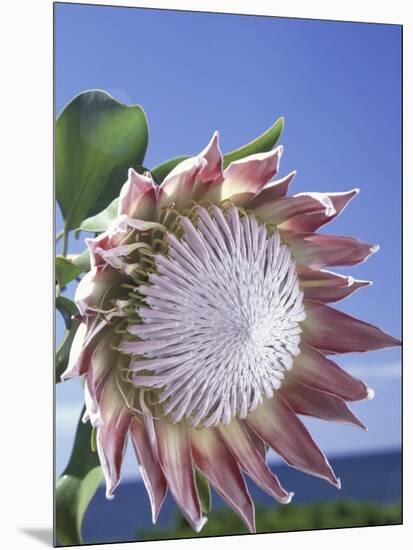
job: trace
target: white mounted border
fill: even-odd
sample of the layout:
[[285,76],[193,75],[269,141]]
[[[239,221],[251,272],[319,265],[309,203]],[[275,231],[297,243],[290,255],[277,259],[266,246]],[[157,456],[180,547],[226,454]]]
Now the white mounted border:
[[[52,365],[53,246],[52,143],[53,102],[52,87],[52,2],[48,0],[6,2],[2,4],[0,42],[2,54],[1,117],[2,152],[1,195],[2,214],[0,218],[2,239],[1,310],[1,452],[0,464],[2,493],[1,544],[6,550],[41,548],[52,545],[52,412],[53,408]],[[410,3],[405,1],[348,0],[344,2],[293,0],[278,2],[266,0],[225,0],[116,1],[78,2],[203,11],[400,24],[404,26],[404,363],[404,526],[398,526],[258,535],[253,538],[240,536],[180,541],[101,545],[92,548],[120,550],[194,549],[249,548],[252,541],[262,548],[328,549],[409,547],[404,540],[413,538],[412,472],[408,465],[413,463],[411,427],[413,423],[410,390],[413,386],[412,359],[413,292],[412,241],[413,174],[412,169],[412,111],[413,23]],[[33,281],[34,292],[30,294],[29,281]]]

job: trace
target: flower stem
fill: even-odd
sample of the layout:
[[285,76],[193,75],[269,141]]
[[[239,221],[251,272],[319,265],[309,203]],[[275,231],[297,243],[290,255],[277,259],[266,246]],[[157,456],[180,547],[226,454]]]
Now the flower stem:
[[55,240],[56,243],[62,238],[64,234],[64,230],[62,230],[58,233],[57,234]]
[[65,227],[63,231],[63,239],[62,256],[65,257],[66,257],[67,253],[68,241],[68,232],[66,226]]

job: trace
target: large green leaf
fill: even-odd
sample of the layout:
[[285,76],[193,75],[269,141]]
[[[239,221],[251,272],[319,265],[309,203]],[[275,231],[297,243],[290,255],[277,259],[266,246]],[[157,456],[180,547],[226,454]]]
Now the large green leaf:
[[151,173],[156,183],[161,184],[167,175],[181,162],[190,157],[186,156],[180,156],[168,160],[154,168]]
[[72,301],[65,297],[59,296],[56,300],[56,307],[61,314],[65,323],[65,330],[62,341],[59,346],[56,352],[55,365],[55,379],[56,383],[61,382],[61,376],[66,369],[68,364],[70,351],[73,340],[80,323],[78,319],[73,319],[73,316],[79,313],[76,306]]
[[197,469],[195,471],[197,489],[202,509],[205,514],[208,514],[211,510],[212,504],[211,497],[211,493],[209,483],[205,476]]
[[66,232],[79,226],[86,217],[94,215],[103,209],[119,194],[122,184],[126,181],[128,168],[140,166],[143,162],[148,140],[148,130],[146,117],[142,108],[138,105],[130,106],[123,105],[105,92],[96,90],[82,93],[74,98],[64,109],[58,118],[56,128],[56,194],[65,222]]
[[246,145],[242,147],[224,155],[224,167],[226,167],[232,162],[253,154],[266,152],[271,150],[276,144],[282,132],[284,124],[284,118],[280,117],[272,126],[257,138]]
[[57,482],[55,504],[56,502],[56,527],[57,537],[62,545],[82,545],[81,529],[84,515],[103,477],[97,453],[92,451],[91,446],[92,429],[90,423],[83,423],[79,418],[74,444],[68,465]]

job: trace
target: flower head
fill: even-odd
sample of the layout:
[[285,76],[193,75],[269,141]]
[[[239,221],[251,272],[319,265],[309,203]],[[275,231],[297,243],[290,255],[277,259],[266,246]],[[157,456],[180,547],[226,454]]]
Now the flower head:
[[400,344],[398,340],[379,329],[327,306],[370,284],[324,270],[331,266],[350,266],[364,261],[378,248],[354,238],[315,233],[339,214],[359,190],[340,193],[309,193],[286,196],[294,172],[275,182],[270,181],[277,174],[282,147],[233,162],[224,170],[217,134],[198,156],[180,163],[158,187],[149,173],[141,175],[132,170],[120,194],[118,216],[108,230],[87,242],[91,257],[91,270],[80,282],[75,299],[83,319],[75,338],[69,366],[62,378],[85,377],[86,418],[97,430],[97,447],[110,498],[119,481],[122,461],[128,434],[131,439],[151,503],[154,523],[168,488],[191,525],[198,532],[205,522],[194,476],[195,467],[203,473],[220,496],[238,513],[251,531],[255,530],[254,507],[244,480],[244,473],[282,504],[290,501],[293,494],[284,489],[265,461],[267,446],[277,452],[290,466],[340,485],[327,459],[297,416],[306,415],[363,426],[345,403],[370,398],[373,392],[336,365],[327,355],[377,349]]

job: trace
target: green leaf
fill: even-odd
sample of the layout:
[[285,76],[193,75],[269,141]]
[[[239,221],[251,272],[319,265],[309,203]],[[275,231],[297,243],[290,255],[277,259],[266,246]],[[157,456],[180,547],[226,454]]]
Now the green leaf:
[[80,254],[71,256],[70,258],[73,263],[83,272],[89,271],[90,269],[90,255],[89,248],[87,248]]
[[88,247],[81,254],[73,255],[68,255],[67,257],[57,256],[55,260],[56,292],[56,297],[58,297],[62,288],[68,283],[77,277],[82,273],[90,270],[90,255]]
[[70,329],[66,329],[61,343],[59,347],[56,352],[55,367],[55,382],[60,384],[61,380],[61,376],[67,368],[71,348],[75,334],[79,326],[80,321],[76,320],[72,320],[72,324]]
[[200,500],[202,511],[207,515],[211,510],[212,503],[211,500],[211,493],[208,481],[204,475],[197,469],[196,469],[195,473],[197,489]]
[[57,256],[55,260],[55,271],[56,281],[60,288],[62,288],[68,283],[77,277],[83,270],[71,260],[62,256]]
[[154,168],[151,172],[152,176],[157,184],[161,184],[167,175],[181,162],[190,157],[187,156],[180,156],[168,160]]
[[64,109],[56,121],[56,194],[65,222],[65,232],[78,227],[85,218],[95,215],[108,205],[119,194],[121,187],[127,178],[127,171],[129,167],[141,166],[146,151],[148,139],[148,129],[145,113],[139,105],[127,106],[120,103],[104,91],[94,90],[82,93],[74,98]]
[[75,334],[80,324],[79,319],[74,319],[71,317],[79,313],[75,304],[70,300],[62,296],[59,296],[56,301],[56,307],[63,317],[65,324],[65,330],[62,341],[59,346],[56,352],[55,365],[55,383],[61,383],[61,376],[67,367],[71,348]]
[[[282,132],[284,124],[284,118],[281,117],[267,130],[257,138],[246,145],[223,156],[225,168],[232,162],[243,158],[252,154],[270,151],[276,144]],[[153,177],[158,184],[161,184],[167,175],[181,162],[190,157],[187,156],[178,156],[180,157],[173,158],[159,165],[152,170],[151,171]]]
[[92,428],[89,422],[83,423],[80,417],[70,459],[68,465],[56,485],[56,525],[57,537],[62,545],[82,545],[81,529],[84,515],[103,477],[97,453],[91,450],[91,440]]
[[269,151],[275,146],[282,132],[284,124],[284,119],[282,116],[265,132],[257,138],[246,145],[238,149],[224,155],[224,168],[226,168],[230,163],[252,154],[261,153]]
[[109,206],[94,216],[91,217],[84,220],[79,227],[74,231],[75,238],[78,238],[80,232],[83,231],[95,233],[99,233],[104,231],[108,229],[113,220],[117,217],[117,213],[119,201],[119,197],[116,197],[109,205]]
[[63,296],[59,296],[56,300],[56,308],[61,314],[64,320],[66,328],[70,329],[72,322],[72,316],[79,314],[77,307],[73,301]]

